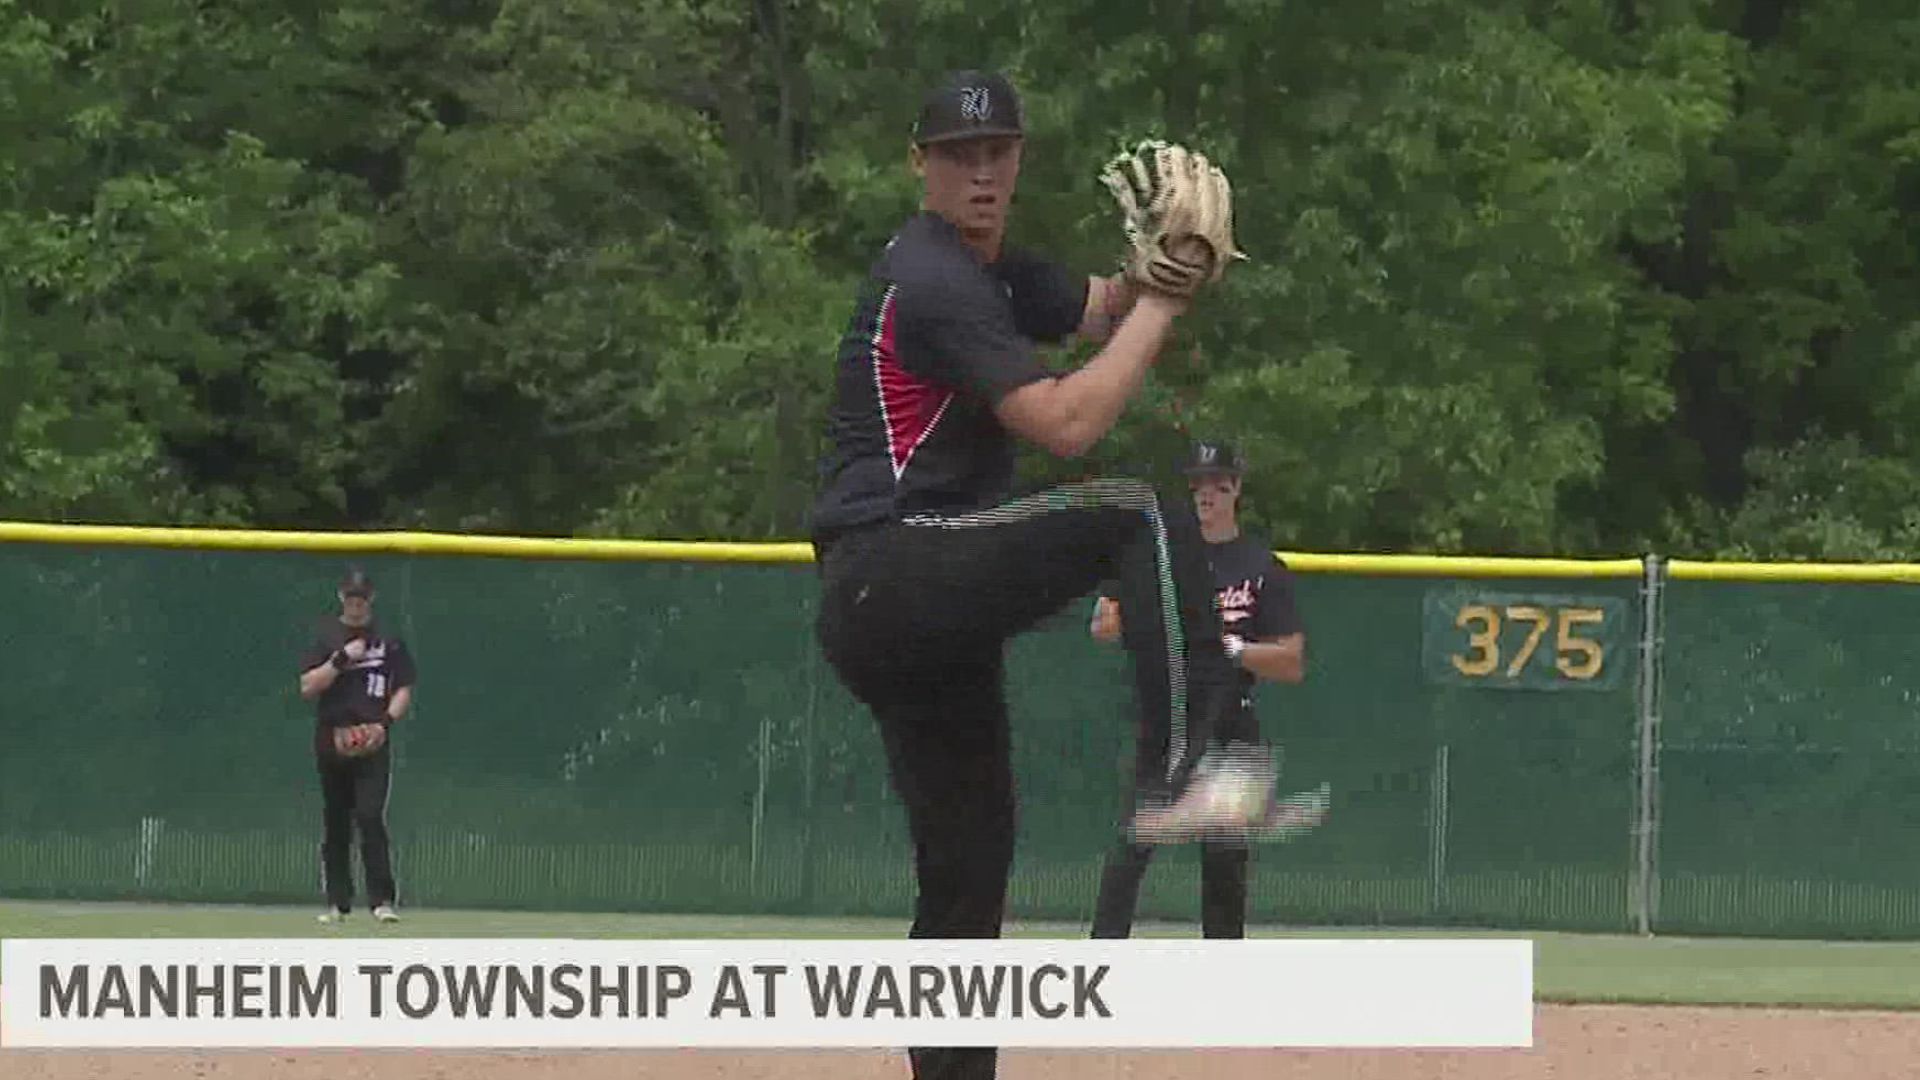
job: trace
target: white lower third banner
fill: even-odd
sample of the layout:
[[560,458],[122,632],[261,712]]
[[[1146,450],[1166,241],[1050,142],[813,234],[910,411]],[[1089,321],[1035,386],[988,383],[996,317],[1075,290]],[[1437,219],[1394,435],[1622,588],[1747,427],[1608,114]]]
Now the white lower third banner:
[[1533,1026],[1533,944],[1530,940],[1335,939],[1090,941],[385,939],[29,939],[0,942],[0,1044],[8,1047],[883,1048],[923,1045],[1019,1048],[1422,1048],[1531,1047]]

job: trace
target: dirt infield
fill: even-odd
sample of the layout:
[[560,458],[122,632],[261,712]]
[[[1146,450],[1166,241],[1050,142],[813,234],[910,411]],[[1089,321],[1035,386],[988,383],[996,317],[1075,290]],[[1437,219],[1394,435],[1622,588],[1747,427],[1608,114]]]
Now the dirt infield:
[[[1009,1052],[1003,1056],[1002,1080],[1737,1080],[1910,1080],[1920,1065],[1920,1014],[1772,1009],[1542,1005],[1538,1012],[1535,1046],[1532,1050],[1463,1052],[1201,1051],[1171,1053]],[[902,1080],[908,1073],[899,1054],[822,1052],[516,1052],[334,1051],[112,1052],[0,1050],[0,1080],[636,1080]]]

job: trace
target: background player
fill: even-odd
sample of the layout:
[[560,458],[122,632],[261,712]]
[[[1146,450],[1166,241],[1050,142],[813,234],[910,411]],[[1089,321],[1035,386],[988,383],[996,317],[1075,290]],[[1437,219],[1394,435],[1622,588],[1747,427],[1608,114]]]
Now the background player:
[[[1243,533],[1236,517],[1244,470],[1234,449],[1225,443],[1197,442],[1183,465],[1207,547],[1228,651],[1241,669],[1237,704],[1215,732],[1231,751],[1268,758],[1252,700],[1257,679],[1297,685],[1304,676],[1305,636],[1297,615],[1292,574],[1267,544]],[[1209,938],[1244,938],[1249,848],[1243,840],[1221,838],[1202,841],[1202,933]],[[1141,885],[1154,849],[1122,839],[1108,855],[1096,906],[1092,937],[1123,938],[1130,934]],[[1159,774],[1164,767],[1169,733],[1149,715],[1136,737],[1135,786]],[[1271,800],[1262,830],[1295,829],[1317,823],[1323,807]],[[1100,640],[1115,641],[1121,638],[1120,605],[1109,582],[1097,602],[1089,631]]]
[[[340,613],[326,620],[300,662],[300,697],[316,703],[314,746],[323,800],[322,864],[328,909],[320,918],[321,923],[337,923],[349,916],[352,901],[351,846],[353,832],[358,829],[368,902],[374,917],[381,922],[398,922],[396,889],[385,813],[391,777],[390,729],[409,709],[417,673],[413,658],[403,639],[383,633],[373,619],[374,586],[369,577],[359,569],[350,569],[338,585]],[[370,744],[364,752],[343,753],[335,734],[358,725],[369,725]]]
[[[1134,817],[1143,838],[1171,839],[1207,826],[1202,807],[1237,792],[1231,772],[1189,786],[1213,715],[1231,705],[1235,674],[1225,655],[1199,525],[1186,498],[1162,501],[1147,483],[1129,479],[1094,480],[1010,498],[1016,437],[1063,456],[1078,456],[1103,438],[1138,389],[1189,297],[1233,255],[1225,178],[1199,158],[1174,150],[1144,152],[1108,181],[1125,214],[1133,196],[1166,208],[1166,218],[1142,223],[1126,279],[1078,276],[1058,264],[1003,244],[1023,151],[1021,106],[1009,81],[997,74],[961,71],[924,96],[908,160],[923,184],[921,208],[898,229],[872,266],[842,341],[812,530],[822,588],[815,633],[835,674],[876,719],[913,842],[917,889],[912,937],[990,939],[1001,932],[1017,823],[1003,663],[1006,642],[1115,578],[1129,608],[1162,616],[1127,620],[1138,704],[1172,730],[1175,746],[1153,808]],[[994,1076],[993,1048],[911,1048],[912,1071],[921,1079]],[[1104,346],[1080,369],[1060,375],[1039,362],[1035,342],[1061,342],[1077,333]],[[1189,234],[1212,241],[1196,248],[1161,232],[1166,222],[1196,222]]]

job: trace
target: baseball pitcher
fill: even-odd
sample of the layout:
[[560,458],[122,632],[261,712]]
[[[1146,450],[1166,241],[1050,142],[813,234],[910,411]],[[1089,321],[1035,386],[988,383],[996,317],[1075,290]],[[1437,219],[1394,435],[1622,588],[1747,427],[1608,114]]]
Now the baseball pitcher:
[[[1121,274],[1089,276],[1004,241],[1025,146],[1021,101],[1004,75],[955,72],[924,95],[908,153],[923,200],[869,265],[835,357],[836,378],[811,532],[821,581],[816,638],[838,678],[874,716],[914,845],[916,890],[912,937],[987,938],[1000,935],[1017,829],[1003,658],[1007,642],[1090,595],[1111,575],[1130,609],[1127,638],[1141,710],[1162,715],[1177,745],[1150,805],[1132,819],[1136,840],[1185,843],[1209,829],[1223,805],[1244,806],[1252,785],[1196,766],[1215,716],[1230,708],[1235,676],[1225,654],[1199,527],[1185,498],[1165,498],[1139,478],[1106,477],[1020,495],[1012,487],[1016,439],[1066,457],[1080,456],[1106,435],[1158,356],[1176,317],[1235,260],[1227,179],[1201,155],[1165,143],[1147,143],[1111,162],[1103,177],[1118,204],[1126,247]],[[985,1080],[996,1074],[996,1052],[990,1047],[909,1048],[917,1080]],[[1075,372],[1057,373],[1036,356],[1041,346],[1077,338],[1100,343],[1099,351]]]

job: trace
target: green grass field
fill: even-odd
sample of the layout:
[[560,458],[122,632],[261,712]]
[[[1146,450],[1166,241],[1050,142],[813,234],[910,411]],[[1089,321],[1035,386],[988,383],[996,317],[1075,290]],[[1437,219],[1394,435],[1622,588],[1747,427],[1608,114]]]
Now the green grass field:
[[[1468,931],[1429,932],[1255,928],[1255,936],[1525,937],[1536,942],[1536,992],[1541,1000],[1920,1009],[1920,943],[1839,943],[1819,941],[1659,938],[1530,932]],[[23,902],[0,902],[0,938],[57,937],[315,937],[320,936],[649,938],[901,938],[906,923],[890,920],[579,914],[412,910],[398,926],[377,927],[362,914],[350,927],[334,930],[317,925],[311,908]],[[1086,929],[1070,923],[1015,923],[1007,936],[1038,939],[1080,937]],[[1196,937],[1191,925],[1153,924],[1140,928],[1145,937]]]

